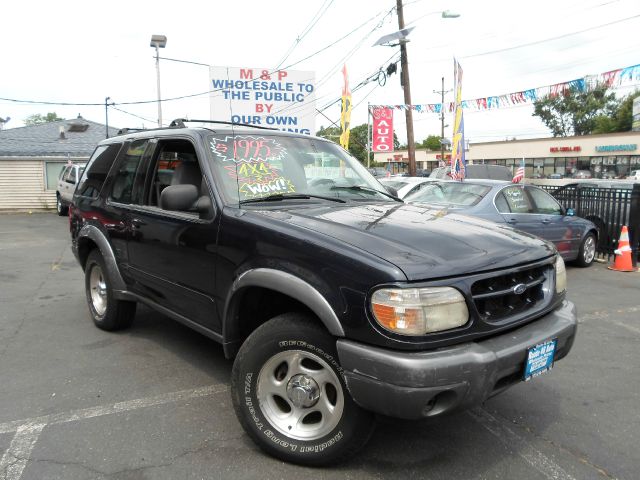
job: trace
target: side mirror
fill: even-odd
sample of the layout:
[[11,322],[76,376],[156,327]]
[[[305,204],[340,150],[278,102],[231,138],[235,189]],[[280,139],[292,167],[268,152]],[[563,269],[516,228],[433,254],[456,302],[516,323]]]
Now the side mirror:
[[192,208],[199,197],[198,189],[195,185],[189,184],[183,184],[179,185],[171,185],[164,188],[161,193],[160,198],[160,207],[165,210],[180,211],[187,211]]
[[575,216],[575,212],[574,209],[570,208],[569,207],[566,211],[566,215],[569,216]]

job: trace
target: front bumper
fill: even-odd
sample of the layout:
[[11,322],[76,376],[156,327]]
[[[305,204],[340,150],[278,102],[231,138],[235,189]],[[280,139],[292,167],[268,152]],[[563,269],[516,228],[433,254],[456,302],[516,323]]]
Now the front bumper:
[[342,339],[336,341],[339,358],[350,394],[361,407],[371,411],[398,418],[415,419],[435,416],[455,410],[472,407],[497,394],[523,379],[523,373],[528,348],[557,337],[555,362],[566,356],[572,347],[577,329],[577,317],[575,305],[565,300],[559,308],[525,326],[501,335],[477,342],[471,342],[426,352],[403,352],[384,349]]

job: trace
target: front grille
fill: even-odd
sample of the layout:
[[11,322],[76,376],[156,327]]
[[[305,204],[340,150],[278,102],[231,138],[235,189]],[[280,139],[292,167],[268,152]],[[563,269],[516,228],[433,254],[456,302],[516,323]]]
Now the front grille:
[[477,281],[472,285],[471,292],[477,310],[482,320],[488,323],[500,322],[539,310],[548,302],[544,301],[550,292],[550,280],[553,274],[553,268],[547,265],[487,278]]

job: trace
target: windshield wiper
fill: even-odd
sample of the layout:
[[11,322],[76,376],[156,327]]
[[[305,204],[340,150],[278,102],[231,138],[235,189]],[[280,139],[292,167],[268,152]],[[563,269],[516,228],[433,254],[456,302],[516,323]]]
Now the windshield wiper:
[[386,196],[396,201],[403,202],[403,200],[389,193],[382,191],[376,189],[371,187],[360,185],[355,185],[351,186],[332,186],[330,190],[340,190],[361,191],[371,193],[378,193]]
[[272,194],[264,197],[249,199],[240,200],[239,204],[253,203],[275,201],[281,201],[287,199],[308,199],[315,198],[341,203],[346,203],[346,201],[336,197],[324,196],[302,193],[280,193],[276,194]]

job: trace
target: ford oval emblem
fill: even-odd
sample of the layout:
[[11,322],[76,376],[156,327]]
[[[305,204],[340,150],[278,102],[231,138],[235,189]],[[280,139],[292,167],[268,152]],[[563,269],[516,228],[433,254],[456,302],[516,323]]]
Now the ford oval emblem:
[[518,285],[514,286],[512,290],[514,294],[519,295],[523,294],[526,290],[527,288],[525,284],[516,284]]

